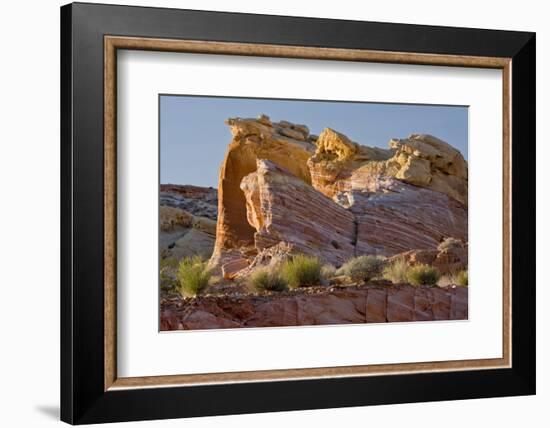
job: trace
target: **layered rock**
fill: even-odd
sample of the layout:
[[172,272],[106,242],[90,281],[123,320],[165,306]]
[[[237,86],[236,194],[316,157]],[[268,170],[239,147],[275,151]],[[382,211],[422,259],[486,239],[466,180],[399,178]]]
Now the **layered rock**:
[[209,329],[251,327],[269,327],[361,323],[372,323],[443,320],[463,320],[468,318],[468,287],[444,288],[422,286],[414,287],[405,285],[397,286],[372,286],[335,288],[319,287],[302,292],[277,294],[266,296],[249,295],[233,296],[208,296],[182,301],[178,299],[163,301],[161,305],[160,324],[161,330]]
[[317,256],[329,263],[339,265],[354,255],[355,249],[356,226],[353,213],[333,201],[296,176],[267,160],[258,160],[256,171],[243,178],[241,188],[245,196],[249,224],[255,228],[254,243],[258,251],[274,246],[282,242],[290,245],[295,251]]
[[391,140],[388,149],[373,148],[360,145],[328,127],[318,137],[310,135],[308,127],[287,122],[271,122],[266,115],[255,119],[228,119],[233,137],[220,170],[219,187],[219,216],[216,232],[216,244],[211,266],[220,268],[225,278],[234,278],[260,264],[272,248],[279,250],[284,247],[286,254],[297,252],[318,256],[322,261],[338,266],[351,257],[364,254],[391,256],[408,251],[434,251],[433,262],[442,266],[461,263],[445,261],[436,250],[439,244],[449,236],[467,243],[467,164],[458,150],[433,136],[414,134],[407,139]]
[[356,253],[389,256],[412,249],[435,249],[448,236],[467,242],[467,210],[465,206],[444,193],[412,185],[394,178],[380,177],[372,180],[371,185],[364,191],[354,190],[338,194],[340,202],[355,214],[357,226]]
[[217,189],[185,185],[161,185],[160,194],[159,221],[160,225],[159,238],[159,244],[162,258],[173,258],[177,260],[185,257],[198,255],[208,259],[212,254],[215,240],[217,209]]
[[262,115],[257,119],[246,119],[236,118],[227,120],[233,137],[220,169],[218,193],[219,199],[217,228],[215,250],[210,263],[214,266],[218,266],[239,256],[243,249],[254,246],[254,237],[255,229],[248,223],[245,197],[240,187],[242,179],[247,175],[255,171],[257,159],[267,159],[286,169],[295,176],[307,183],[312,182],[306,160],[315,152],[316,147],[309,139],[309,129],[303,125],[296,125],[285,122],[271,122],[267,116]]
[[442,193],[408,184],[392,178],[379,178],[373,181],[368,191],[342,192],[337,203],[298,178],[269,161],[258,160],[257,170],[244,178],[241,184],[246,200],[249,224],[255,228],[254,242],[256,250],[261,251],[281,243],[289,245],[294,251],[319,257],[325,262],[338,266],[348,259],[361,254],[370,254],[390,256],[412,249],[435,249],[446,238],[450,236],[467,241],[467,211],[463,205]]

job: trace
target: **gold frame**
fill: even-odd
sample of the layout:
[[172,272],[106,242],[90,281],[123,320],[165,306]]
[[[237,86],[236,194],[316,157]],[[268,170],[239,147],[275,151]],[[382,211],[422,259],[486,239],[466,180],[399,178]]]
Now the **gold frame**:
[[[506,58],[389,52],[361,50],[220,42],[105,36],[104,41],[104,330],[104,391],[112,389],[245,382],[315,378],[351,377],[375,375],[507,368],[511,367],[511,208],[511,58]],[[470,67],[502,69],[503,76],[503,334],[503,358],[393,364],[371,365],[217,373],[120,378],[116,374],[116,154],[116,49],[122,49],[253,56],[369,62]]]

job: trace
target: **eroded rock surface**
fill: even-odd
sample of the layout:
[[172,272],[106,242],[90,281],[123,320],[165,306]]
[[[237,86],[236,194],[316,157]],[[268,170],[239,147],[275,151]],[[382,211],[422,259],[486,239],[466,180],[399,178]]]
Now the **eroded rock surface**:
[[159,221],[160,225],[159,238],[159,245],[162,258],[173,258],[179,260],[185,257],[197,255],[207,259],[211,256],[214,248],[216,227],[217,209],[217,190],[212,188],[205,188],[196,186],[167,184],[161,185],[160,194]]
[[436,250],[439,244],[449,236],[467,244],[467,164],[460,152],[448,144],[430,135],[414,134],[405,139],[390,140],[388,149],[363,146],[334,130],[326,127],[319,136],[311,136],[306,125],[295,125],[285,121],[273,122],[263,114],[257,119],[231,119],[227,121],[233,137],[220,170],[219,185],[219,200],[215,250],[210,262],[211,267],[220,268],[225,278],[240,277],[239,267],[248,272],[263,260],[269,249],[283,244],[287,253],[299,252],[320,257],[322,261],[339,267],[346,259],[365,254],[391,256],[413,250],[419,254],[433,252],[432,262],[439,266],[458,266],[463,262],[454,260],[462,256],[450,252],[440,255]]
[[362,146],[349,140],[346,136],[328,128],[319,135],[316,153],[308,161],[313,186],[329,197],[336,197],[341,191],[361,190],[368,188],[376,177],[393,177],[414,185],[424,187],[444,193],[463,204],[467,205],[467,164],[460,152],[448,144],[430,135],[414,134],[406,139],[391,140],[387,150]]
[[215,250],[211,262],[212,266],[218,266],[239,256],[241,249],[254,245],[254,229],[247,220],[246,204],[244,195],[240,187],[242,179],[247,175],[255,171],[257,159],[271,160],[305,182],[311,183],[310,173],[307,164],[308,159],[315,151],[316,147],[309,139],[309,131],[306,126],[292,124],[288,122],[272,122],[267,116],[263,115],[256,119],[246,119],[236,118],[226,120],[232,134],[232,140],[228,148],[219,172],[219,191],[218,219]]
[[249,327],[265,327],[363,323],[445,320],[463,320],[468,318],[467,310],[468,292],[467,287],[448,288],[400,286],[370,286],[337,288],[319,287],[292,293],[277,294],[266,296],[249,295],[233,296],[208,296],[191,299],[165,299],[161,305],[161,330],[210,329]]
[[333,201],[296,176],[267,160],[258,160],[256,171],[243,178],[241,188],[245,196],[249,222],[256,230],[254,237],[255,247],[260,251],[271,247],[283,242],[290,245],[297,252],[314,255],[330,263],[339,265],[354,255],[356,230],[354,214]]

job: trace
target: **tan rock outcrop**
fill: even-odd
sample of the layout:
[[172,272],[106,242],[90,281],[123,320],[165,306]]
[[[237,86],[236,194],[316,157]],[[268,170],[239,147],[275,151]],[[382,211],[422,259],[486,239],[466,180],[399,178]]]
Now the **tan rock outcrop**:
[[318,256],[325,262],[338,266],[347,259],[364,253],[391,256],[411,250],[419,251],[434,250],[445,237],[452,237],[467,243],[467,165],[459,151],[433,136],[412,134],[408,139],[391,140],[389,149],[372,148],[357,144],[341,133],[327,127],[318,137],[310,135],[308,127],[283,121],[273,123],[264,114],[257,119],[228,119],[233,137],[220,171],[219,188],[219,213],[214,254],[210,266],[223,268],[229,278],[241,276],[236,267],[246,265],[243,271],[248,271],[265,259],[266,251],[279,245],[285,246],[286,253],[300,252]]
[[255,229],[248,223],[245,198],[240,186],[242,179],[247,175],[255,171],[257,159],[265,159],[273,161],[307,183],[311,182],[310,174],[307,165],[307,160],[314,152],[316,148],[314,144],[308,141],[309,131],[304,125],[295,125],[284,122],[271,122],[267,116],[263,115],[256,119],[246,119],[236,118],[227,120],[233,137],[221,166],[219,176],[218,199],[218,217],[215,250],[210,263],[214,266],[218,266],[226,260],[241,256],[232,254],[243,248],[253,246]]
[[394,177],[411,184],[424,187],[444,193],[467,206],[467,164],[459,151],[443,141],[429,135],[413,134],[409,138],[390,141],[388,150],[363,146],[351,141],[345,136],[327,128],[321,133],[317,142],[317,152],[308,160],[313,186],[331,198],[343,191],[364,190],[374,178],[381,176]]

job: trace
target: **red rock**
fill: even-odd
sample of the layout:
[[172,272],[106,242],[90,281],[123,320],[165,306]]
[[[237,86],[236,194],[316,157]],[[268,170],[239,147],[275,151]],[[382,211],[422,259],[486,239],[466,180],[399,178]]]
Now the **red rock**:
[[395,322],[463,319],[467,319],[468,287],[461,287],[444,289],[435,287],[390,286],[384,287],[369,285],[368,286],[339,288],[317,287],[313,290],[299,290],[295,292],[276,294],[267,296],[247,295],[236,298],[230,295],[212,296],[181,300],[177,299],[161,302],[161,330],[266,327],[313,325],[357,324],[375,322]]
[[404,286],[400,287],[392,287],[388,289],[387,306],[387,313],[386,317],[389,322],[401,322],[414,320],[415,310],[415,289],[411,286]]
[[433,317],[434,320],[443,320],[452,319],[451,315],[451,295],[447,290],[439,288],[432,288],[432,295],[433,301],[432,305]]
[[387,298],[387,288],[380,289],[374,288],[369,288],[367,292],[366,305],[366,322],[378,323],[387,322],[386,316],[387,314],[386,304]]
[[421,321],[428,321],[434,319],[433,308],[432,309],[433,301],[432,290],[428,288],[420,288],[420,287],[415,290],[414,303],[414,320]]
[[457,287],[451,290],[451,301],[450,318],[455,319],[468,319],[468,292],[467,287]]

